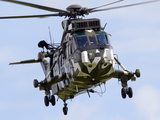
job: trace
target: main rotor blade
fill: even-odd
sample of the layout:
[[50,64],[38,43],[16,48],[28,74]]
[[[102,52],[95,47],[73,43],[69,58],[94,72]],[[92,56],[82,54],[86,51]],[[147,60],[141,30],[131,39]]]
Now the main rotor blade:
[[102,9],[90,11],[90,13],[101,11],[105,11],[109,10],[122,8],[134,6],[145,4],[156,2],[159,2],[160,0],[155,0],[151,1],[143,2],[138,3],[125,5],[121,6],[114,7]]
[[41,18],[53,16],[59,16],[59,14],[47,14],[43,15],[35,15],[21,16],[12,16],[0,17],[0,19],[7,19],[20,18],[37,18],[35,17]]
[[5,1],[14,3],[23,5],[32,7],[40,9],[49,11],[54,12],[62,12],[69,13],[69,11],[67,11],[55,8],[44,6],[31,3],[19,1],[13,0],[2,0],[0,1]]
[[29,59],[31,60],[27,60],[16,62],[10,63],[9,65],[22,64],[35,63],[42,62],[42,60],[40,59]]
[[92,8],[87,9],[90,11],[101,7],[102,7],[106,6],[117,3],[122,1],[124,0],[120,0],[110,3],[100,6]]

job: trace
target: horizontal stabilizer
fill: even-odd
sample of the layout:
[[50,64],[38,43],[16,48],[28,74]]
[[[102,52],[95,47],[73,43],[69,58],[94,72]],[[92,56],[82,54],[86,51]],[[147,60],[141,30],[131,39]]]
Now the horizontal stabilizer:
[[16,62],[10,63],[9,65],[22,64],[35,63],[41,62],[43,60],[39,59],[30,59],[32,60],[27,60]]

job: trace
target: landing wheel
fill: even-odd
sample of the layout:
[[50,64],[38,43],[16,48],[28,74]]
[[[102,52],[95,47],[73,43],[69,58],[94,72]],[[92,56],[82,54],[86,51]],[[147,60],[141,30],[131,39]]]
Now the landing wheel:
[[34,79],[33,84],[35,88],[37,88],[39,83],[37,79]]
[[138,69],[136,69],[135,73],[136,77],[140,77],[140,70]]
[[48,96],[45,96],[44,99],[45,106],[49,106],[49,100]]
[[127,90],[127,94],[129,97],[130,98],[134,97],[133,96],[133,92],[131,87],[130,86]]
[[126,97],[126,89],[124,88],[122,88],[121,91],[122,98],[125,99]]
[[67,115],[68,109],[68,107],[63,107],[63,111],[64,115]]
[[56,99],[55,101],[55,97],[56,96],[52,95],[50,101],[53,106],[55,105]]

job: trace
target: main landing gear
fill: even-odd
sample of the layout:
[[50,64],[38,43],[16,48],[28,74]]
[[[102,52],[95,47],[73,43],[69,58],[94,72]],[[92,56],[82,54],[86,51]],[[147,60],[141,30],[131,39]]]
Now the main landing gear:
[[[55,96],[54,95],[50,95],[50,91],[45,89],[46,88],[42,88],[45,90],[46,96],[45,95],[44,100],[45,106],[49,106],[49,101],[54,107],[56,103]],[[34,79],[33,84],[36,89],[39,85],[40,88],[40,84],[37,79]]]
[[55,96],[53,95],[49,96],[50,97],[46,96],[45,95],[44,100],[45,106],[48,107],[49,106],[49,102],[53,105],[51,106],[55,106],[56,100],[55,101]]
[[[44,102],[46,107],[50,106],[49,105],[49,101],[52,105],[53,106],[55,106],[55,96],[53,95],[48,97],[47,94],[44,98]],[[68,111],[68,109],[66,101],[64,101],[64,105],[63,110],[64,115],[67,115]]]
[[[55,105],[55,98],[53,94],[51,97],[45,96],[44,99],[45,106],[48,107],[49,105],[49,101],[54,107]],[[64,105],[63,110],[64,115],[67,115],[68,111],[68,109],[66,101],[64,101]]]
[[[44,102],[46,107],[50,106],[49,105],[49,101],[52,105],[53,106],[55,106],[55,101],[56,103],[55,98],[55,96],[53,95],[50,96],[50,94],[48,98],[47,94],[44,98]],[[66,101],[64,101],[64,105],[63,110],[64,115],[67,115],[68,111],[68,109]]]
[[136,69],[135,73],[130,72],[120,63],[116,57],[114,57],[115,60],[120,66],[124,71],[123,72],[119,72],[120,76],[119,77],[119,81],[120,79],[123,88],[121,90],[121,94],[123,99],[127,98],[126,97],[127,94],[129,98],[132,98],[133,96],[133,92],[131,87],[127,87],[129,86],[127,84],[128,80],[132,79],[130,80],[134,81],[137,79],[133,76],[135,75],[137,78],[140,77],[140,70],[138,69]]
[[122,88],[121,91],[122,98],[125,99],[126,97],[127,94],[129,98],[132,98],[133,96],[133,92],[131,87],[126,87],[128,88]]
[[[121,80],[122,86],[123,88],[121,90],[121,94],[123,99],[127,98],[126,97],[127,94],[129,98],[132,98],[133,96],[133,91],[131,87],[128,87],[127,80],[128,82],[128,77],[126,80],[126,77],[122,77]],[[136,77],[140,77],[140,70],[138,69],[136,69],[135,73],[132,73],[131,78],[132,81],[135,81],[136,78],[133,76],[136,75]]]
[[[54,95],[49,95],[51,94],[50,91],[51,90],[48,90],[42,86],[41,85],[41,83],[39,83],[37,79],[34,79],[33,84],[35,88],[40,87],[41,90],[41,86],[43,89],[44,90],[45,90],[46,97],[45,95],[44,99],[44,103],[47,108],[49,105],[50,102],[52,105],[53,106],[55,106],[56,102],[55,97]],[[67,104],[65,99],[64,101],[64,106],[62,110],[63,110],[64,115],[67,115],[68,111],[68,109]],[[71,96],[72,98],[75,96]]]

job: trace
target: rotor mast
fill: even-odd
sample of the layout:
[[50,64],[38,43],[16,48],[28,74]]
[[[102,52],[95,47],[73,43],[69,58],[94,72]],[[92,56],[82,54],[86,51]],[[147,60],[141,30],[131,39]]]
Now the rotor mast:
[[71,5],[66,8],[68,12],[69,10],[71,15],[72,16],[67,16],[71,18],[77,19],[77,14],[78,16],[77,12],[81,12],[80,11],[82,7],[82,6],[76,4],[72,4],[74,5]]

